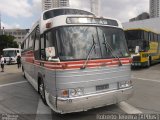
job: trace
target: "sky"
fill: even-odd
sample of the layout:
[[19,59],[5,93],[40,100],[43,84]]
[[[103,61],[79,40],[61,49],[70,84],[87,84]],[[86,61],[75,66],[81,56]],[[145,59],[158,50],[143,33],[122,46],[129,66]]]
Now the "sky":
[[[2,25],[5,29],[16,28],[27,29],[31,28],[31,27],[40,17],[41,11],[42,13],[41,6],[41,0],[0,0],[0,9]],[[149,12],[149,0],[100,0],[100,15],[102,16],[115,18],[121,21],[122,22],[126,22],[131,18],[135,17],[141,13],[144,12]],[[76,8],[80,8],[86,10],[90,10],[90,0],[70,0],[70,7]]]

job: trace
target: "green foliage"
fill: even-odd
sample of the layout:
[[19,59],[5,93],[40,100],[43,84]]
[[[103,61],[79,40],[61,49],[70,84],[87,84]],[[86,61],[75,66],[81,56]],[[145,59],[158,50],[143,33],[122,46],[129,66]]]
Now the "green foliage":
[[4,35],[0,35],[0,54],[2,54],[2,50],[5,48],[18,48],[18,46],[17,42],[14,41],[15,37],[13,36]]

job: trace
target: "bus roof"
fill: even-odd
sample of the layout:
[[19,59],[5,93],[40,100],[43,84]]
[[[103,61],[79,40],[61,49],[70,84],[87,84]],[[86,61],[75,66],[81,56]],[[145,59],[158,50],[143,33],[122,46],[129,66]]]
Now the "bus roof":
[[129,31],[136,30],[140,30],[148,32],[157,33],[155,34],[160,34],[160,33],[154,32],[153,30],[142,28],[129,28],[131,29],[126,29],[123,31]]
[[[39,26],[40,30],[40,34],[41,34],[48,30],[56,27],[65,26],[86,25],[90,25],[94,26],[98,25],[101,26],[105,26],[121,28],[121,29],[123,28],[121,22],[116,19],[111,18],[107,17],[100,17],[96,16],[92,13],[88,11],[83,10],[74,8],[65,7],[63,8],[54,8],[47,10],[43,12],[42,11],[41,17],[42,18],[38,20],[32,27],[28,33],[25,37],[24,39],[24,41],[36,27]],[[45,12],[57,10],[67,10],[65,9],[70,10],[77,10],[84,11],[89,13],[91,14],[59,14],[55,16],[53,15],[52,17],[45,20],[43,19],[43,15]],[[81,21],[83,22],[76,22],[76,19],[86,19],[90,20],[86,22]],[[49,25],[48,27],[46,26]],[[98,21],[100,22],[97,22]]]
[[41,34],[42,33],[47,30],[51,29],[55,27],[65,26],[82,25],[90,25],[94,26],[92,25],[106,26],[113,27],[122,28],[122,26],[120,22],[118,20],[109,18],[99,17],[94,16],[90,15],[60,15],[62,16],[57,16],[53,18],[51,18],[47,20],[41,20],[40,25],[41,25],[40,30]]
[[[79,10],[81,10],[89,12],[90,11],[85,10],[76,8],[68,7],[59,7],[55,8],[51,8],[47,10],[44,10],[42,13],[42,14],[47,11],[53,10],[66,9]],[[90,12],[90,13],[95,14],[91,12]]]
[[41,20],[46,20],[57,16],[64,15],[92,15],[96,16],[94,14],[88,11],[82,10],[82,9],[68,8],[53,8],[48,10],[47,10],[42,13],[41,16]]

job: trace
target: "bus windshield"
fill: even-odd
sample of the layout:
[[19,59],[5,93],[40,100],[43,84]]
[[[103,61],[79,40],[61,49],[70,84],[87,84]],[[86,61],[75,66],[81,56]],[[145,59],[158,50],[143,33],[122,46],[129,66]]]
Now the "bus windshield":
[[129,51],[133,51],[134,52],[135,51],[135,47],[138,46],[139,46],[140,50],[140,51],[144,51],[148,50],[149,45],[149,41],[147,40],[148,38],[147,39],[147,34],[145,34],[145,32],[141,30],[130,30],[125,32],[128,46]]
[[[93,44],[95,44],[93,49],[91,53],[90,54],[90,59],[98,59],[113,58],[113,57],[118,55],[120,57],[128,57],[128,52],[127,48],[126,41],[123,30],[116,28],[107,27],[85,26],[72,26],[68,27],[61,27],[56,30],[56,32],[53,30],[49,31],[50,35],[48,38],[53,40],[54,39],[56,38],[57,39],[58,51],[58,55],[61,61],[62,60],[85,60],[88,54],[92,48]],[[107,41],[112,48],[113,49],[112,53],[109,49],[107,45],[106,47],[105,40],[107,40]],[[105,39],[104,37],[105,34]]]
[[3,56],[6,57],[15,57],[16,56],[16,52],[13,50],[6,50],[8,51],[3,51]]

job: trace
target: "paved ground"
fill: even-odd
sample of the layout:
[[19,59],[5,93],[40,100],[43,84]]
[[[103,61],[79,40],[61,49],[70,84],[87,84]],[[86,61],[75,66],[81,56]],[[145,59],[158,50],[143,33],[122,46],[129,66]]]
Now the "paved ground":
[[160,65],[158,64],[146,69],[133,70],[132,75],[134,82],[133,81],[135,90],[134,96],[127,102],[134,106],[141,110],[144,113],[160,113],[160,80]]
[[[0,113],[20,114],[32,114],[36,113],[37,109],[37,102],[39,99],[39,97],[37,93],[33,88],[22,76],[21,70],[16,68],[18,67],[14,65],[8,65],[10,66],[5,66],[5,71],[4,73],[0,73]],[[32,117],[35,117],[35,115],[32,115]]]
[[138,113],[160,113],[160,79],[160,65],[155,65],[151,67],[148,69],[141,69],[132,71],[132,79],[134,84],[135,92],[133,97],[129,100],[125,102],[123,102],[117,105],[113,105],[96,109],[88,110],[90,111],[63,115],[59,115],[51,111],[51,109],[43,104],[38,94],[28,82],[24,79],[22,75],[21,70],[17,69],[17,65],[9,65],[8,67],[7,65],[4,73],[0,73],[0,113],[4,113],[17,114],[19,118],[29,120],[95,120],[99,114],[116,114],[123,113],[123,114],[127,113],[131,114]]

